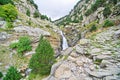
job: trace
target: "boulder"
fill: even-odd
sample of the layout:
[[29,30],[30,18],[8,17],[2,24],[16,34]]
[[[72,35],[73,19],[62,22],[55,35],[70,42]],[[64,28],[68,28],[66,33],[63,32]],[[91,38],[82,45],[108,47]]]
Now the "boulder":
[[120,38],[120,30],[116,30],[118,31],[115,31],[114,36],[114,38],[118,38],[116,39]]
[[84,54],[85,53],[84,48],[81,47],[77,45],[75,48],[76,48],[76,53],[80,54]]
[[65,62],[61,64],[57,69],[55,73],[55,77],[59,79],[65,78],[69,78],[72,74],[71,69],[70,71],[69,65]]
[[40,36],[41,35],[50,36],[50,33],[39,28],[35,28],[27,26],[17,26],[19,27],[15,27],[14,30],[19,33],[26,33],[31,36]]
[[74,48],[70,47],[65,50],[61,52],[61,55],[68,55],[74,50],[72,49]]
[[0,32],[0,41],[4,41],[5,40],[9,37],[7,33],[5,32]]

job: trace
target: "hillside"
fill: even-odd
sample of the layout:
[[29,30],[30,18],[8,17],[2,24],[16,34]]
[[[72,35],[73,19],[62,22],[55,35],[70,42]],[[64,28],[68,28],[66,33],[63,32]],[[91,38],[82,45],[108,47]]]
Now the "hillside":
[[[44,15],[43,15],[38,11],[38,7],[37,6],[34,2],[33,0],[13,0],[15,1],[7,0],[1,0],[0,3],[0,56],[0,72],[1,72],[5,75],[7,71],[7,69],[11,66],[12,66],[16,67],[19,71],[23,70],[24,71],[28,68],[28,64],[31,57],[35,52],[35,50],[39,42],[39,39],[42,34],[51,44],[54,49],[55,53],[55,56],[60,53],[61,47],[61,37],[58,31],[60,31],[59,28],[49,21],[48,17]],[[13,43],[17,43],[23,37],[28,37],[23,40],[22,40],[24,46],[22,47],[26,46],[28,43],[24,41],[28,38],[30,39],[30,42],[32,49],[33,50],[22,52],[23,56],[21,57],[18,56],[18,52],[21,51],[23,51],[24,48],[21,47],[22,48],[17,50],[15,49],[11,49],[10,46]],[[20,43],[21,45],[22,43],[22,42]]]
[[0,0],[0,80],[120,80],[120,0],[80,0],[74,7],[69,14],[57,20],[52,23],[50,19],[45,15],[43,15],[39,12],[38,7],[33,0]]
[[[55,23],[55,24],[59,26],[64,27],[64,31],[66,36],[67,36],[67,41],[68,39],[69,46],[71,46],[75,45],[77,41],[81,38],[84,38],[85,36],[90,30],[93,24],[97,26],[95,27],[98,28],[100,28],[100,25],[103,25],[105,20],[107,20],[105,19],[111,20],[117,24],[119,24],[120,18],[120,7],[119,7],[120,5],[119,0],[80,0],[74,7],[70,12],[69,14],[64,17],[61,18],[53,22]],[[99,25],[98,27],[97,24]]]

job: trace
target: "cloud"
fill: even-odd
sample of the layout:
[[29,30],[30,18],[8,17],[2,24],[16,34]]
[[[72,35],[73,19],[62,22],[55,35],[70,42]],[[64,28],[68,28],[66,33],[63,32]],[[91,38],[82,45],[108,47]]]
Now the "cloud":
[[34,0],[37,5],[38,5],[40,13],[41,13],[48,16],[49,17],[51,17],[53,21],[54,20],[57,19],[66,15],[67,15],[74,6],[79,0]]

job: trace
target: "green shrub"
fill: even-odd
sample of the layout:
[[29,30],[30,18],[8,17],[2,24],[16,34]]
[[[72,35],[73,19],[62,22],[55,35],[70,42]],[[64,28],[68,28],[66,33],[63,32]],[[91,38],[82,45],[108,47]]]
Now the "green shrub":
[[31,59],[30,60],[29,66],[32,70],[32,73],[36,74],[45,75],[49,74],[51,69],[51,67],[55,60],[54,55],[54,51],[52,47],[49,42],[45,39],[43,37],[42,35],[39,41],[39,43],[35,51],[36,51],[35,55],[34,53]]
[[24,37],[20,37],[19,42],[10,44],[10,48],[15,49],[16,48],[17,49],[17,53],[20,53],[18,54],[23,55],[23,52],[32,50],[32,46],[30,44],[31,42],[29,38],[25,36]]
[[13,27],[13,22],[7,22],[7,23],[6,27],[9,28],[13,28],[14,26]]
[[2,72],[0,72],[0,78],[4,77],[3,76]]
[[12,0],[0,0],[0,5],[4,5],[9,3],[14,4]]
[[28,16],[30,16],[30,11],[31,10],[27,9],[26,14]]
[[81,14],[80,19],[81,20],[83,20],[83,16]]
[[105,20],[103,27],[109,27],[114,25],[114,22],[113,22],[109,20]]
[[33,5],[37,10],[38,8],[38,7],[34,2],[33,0],[28,0],[26,1],[30,1],[31,5],[32,3]]
[[18,72],[16,68],[12,67],[11,66],[8,70],[6,76],[2,79],[5,80],[20,80],[22,77],[20,73]]
[[89,9],[85,12],[85,16],[89,16],[92,12],[92,11],[93,10]]
[[91,0],[86,0],[85,3],[87,3]]
[[91,29],[90,27],[90,32],[96,31],[97,29],[96,25],[94,25],[96,24],[92,25]]
[[117,4],[117,0],[109,0],[109,3]]
[[97,10],[97,8],[102,7],[100,6],[104,6],[103,5],[105,1],[106,0],[96,0],[96,2],[95,3],[91,5],[91,9],[93,12]]
[[105,7],[105,10],[104,8],[103,13],[104,17],[108,18],[107,17],[111,14],[111,11],[109,7]]
[[40,13],[37,11],[35,11],[33,15],[34,17],[35,18],[36,18],[40,16]]
[[41,15],[41,19],[44,19],[49,20],[49,18],[45,15]]
[[16,19],[18,14],[17,9],[11,4],[5,4],[7,5],[0,6],[0,17],[4,18],[6,21],[10,22]]
[[105,0],[95,0],[97,1],[93,4],[92,4],[90,9],[89,9],[85,12],[85,16],[88,16],[95,11],[100,7],[104,5]]

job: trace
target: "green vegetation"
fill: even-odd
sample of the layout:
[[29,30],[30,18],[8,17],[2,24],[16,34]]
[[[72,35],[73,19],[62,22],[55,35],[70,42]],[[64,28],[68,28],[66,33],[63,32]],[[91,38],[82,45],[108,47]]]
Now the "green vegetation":
[[0,72],[0,78],[4,77],[3,76],[2,72]]
[[23,55],[23,52],[32,50],[32,46],[30,44],[31,42],[29,38],[25,36],[24,37],[20,37],[19,42],[15,43],[12,43],[10,46],[10,48],[15,49],[17,48],[17,52],[18,52],[20,56]]
[[0,5],[4,5],[9,3],[14,4],[12,0],[0,0]]
[[35,11],[33,15],[34,18],[38,18],[40,15],[41,14],[37,11]]
[[117,0],[109,0],[109,3],[117,4]]
[[83,20],[83,16],[81,14],[80,19],[81,20]]
[[103,27],[109,27],[114,25],[114,22],[113,22],[109,20],[105,20]]
[[16,8],[11,4],[5,4],[7,5],[0,6],[0,17],[4,18],[6,21],[10,22],[14,21],[17,17],[18,13]]
[[97,29],[96,25],[95,24],[93,25],[92,26],[90,30],[90,32],[96,31]]
[[31,10],[27,9],[26,14],[28,16],[30,16],[30,11]]
[[104,18],[105,16],[107,18],[111,13],[111,11],[109,7],[108,6],[106,7],[105,8],[103,11]]
[[39,43],[36,49],[36,53],[34,54],[33,55],[30,61],[29,66],[32,70],[32,73],[35,74],[46,75],[50,73],[50,71],[51,67],[55,60],[54,55],[54,51],[50,44],[47,40],[43,38],[43,37],[42,35],[39,41]]
[[88,3],[89,1],[90,0],[86,0],[85,3]]
[[12,22],[7,22],[7,23],[6,27],[9,28],[13,28],[14,27]]
[[92,11],[93,10],[89,9],[85,12],[85,16],[89,16],[92,12]]
[[34,2],[33,0],[26,0],[29,1],[37,10],[38,8],[38,7]]
[[19,80],[23,77],[21,75],[17,70],[17,69],[12,66],[12,67],[9,68],[7,73],[5,77],[4,76],[3,80]]
[[45,20],[49,20],[49,18],[45,15],[41,15],[41,19]]
[[88,16],[95,11],[100,7],[104,5],[103,2],[104,4],[105,0],[95,0],[97,1],[93,4],[92,4],[90,9],[89,9],[85,12],[85,16]]

